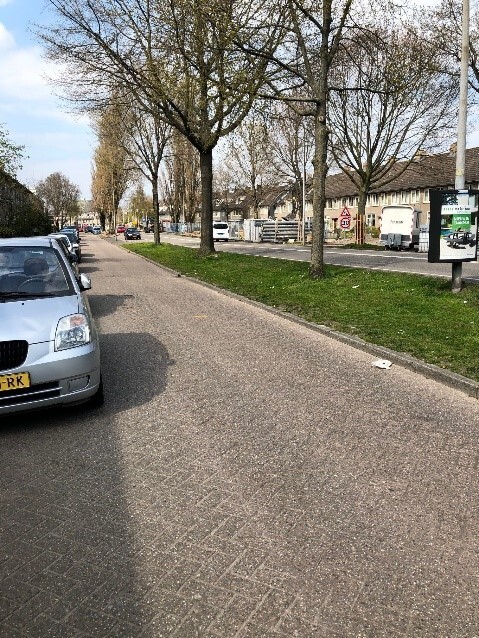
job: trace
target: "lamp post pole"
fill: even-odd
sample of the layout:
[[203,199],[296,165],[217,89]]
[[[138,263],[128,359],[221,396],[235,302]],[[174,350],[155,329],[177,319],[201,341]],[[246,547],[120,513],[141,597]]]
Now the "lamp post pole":
[[[467,108],[468,75],[469,59],[469,0],[463,0],[462,25],[461,61],[460,72],[460,90],[458,120],[457,138],[456,161],[455,190],[461,190],[465,189],[465,162],[466,140]],[[462,287],[462,262],[452,262],[452,292],[459,292]]]

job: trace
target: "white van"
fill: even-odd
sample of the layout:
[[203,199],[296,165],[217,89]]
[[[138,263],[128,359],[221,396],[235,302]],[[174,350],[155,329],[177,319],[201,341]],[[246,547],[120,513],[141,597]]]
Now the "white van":
[[222,240],[227,242],[229,239],[229,227],[227,222],[213,222],[213,240],[216,241]]

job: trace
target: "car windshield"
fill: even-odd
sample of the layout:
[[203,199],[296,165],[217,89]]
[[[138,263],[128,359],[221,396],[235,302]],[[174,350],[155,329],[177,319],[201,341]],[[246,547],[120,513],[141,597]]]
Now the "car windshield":
[[214,229],[228,229],[228,224],[226,223],[214,223],[213,226]]
[[19,246],[0,246],[0,298],[43,296],[62,296],[73,293],[73,286],[67,270],[62,264],[61,259],[55,250],[49,247]]

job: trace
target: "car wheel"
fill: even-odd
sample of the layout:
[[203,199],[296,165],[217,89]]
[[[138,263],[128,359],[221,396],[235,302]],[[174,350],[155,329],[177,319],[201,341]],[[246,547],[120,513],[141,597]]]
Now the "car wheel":
[[100,379],[100,383],[98,388],[96,392],[88,401],[88,407],[93,408],[98,408],[102,406],[104,402],[104,394],[103,381],[101,376]]

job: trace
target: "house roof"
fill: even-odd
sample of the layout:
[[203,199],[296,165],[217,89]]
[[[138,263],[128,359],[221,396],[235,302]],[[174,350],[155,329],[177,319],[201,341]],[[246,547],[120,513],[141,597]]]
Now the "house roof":
[[[454,187],[456,167],[456,154],[452,150],[448,152],[434,155],[425,153],[418,155],[402,174],[395,178],[395,174],[399,174],[406,162],[398,162],[391,170],[389,174],[393,179],[381,189],[372,189],[371,192],[386,192],[425,188],[435,188]],[[335,198],[347,196],[354,196],[358,194],[357,189],[348,176],[343,173],[329,175],[326,180],[326,197]],[[467,184],[479,182],[479,147],[466,149],[466,164],[465,173]]]

